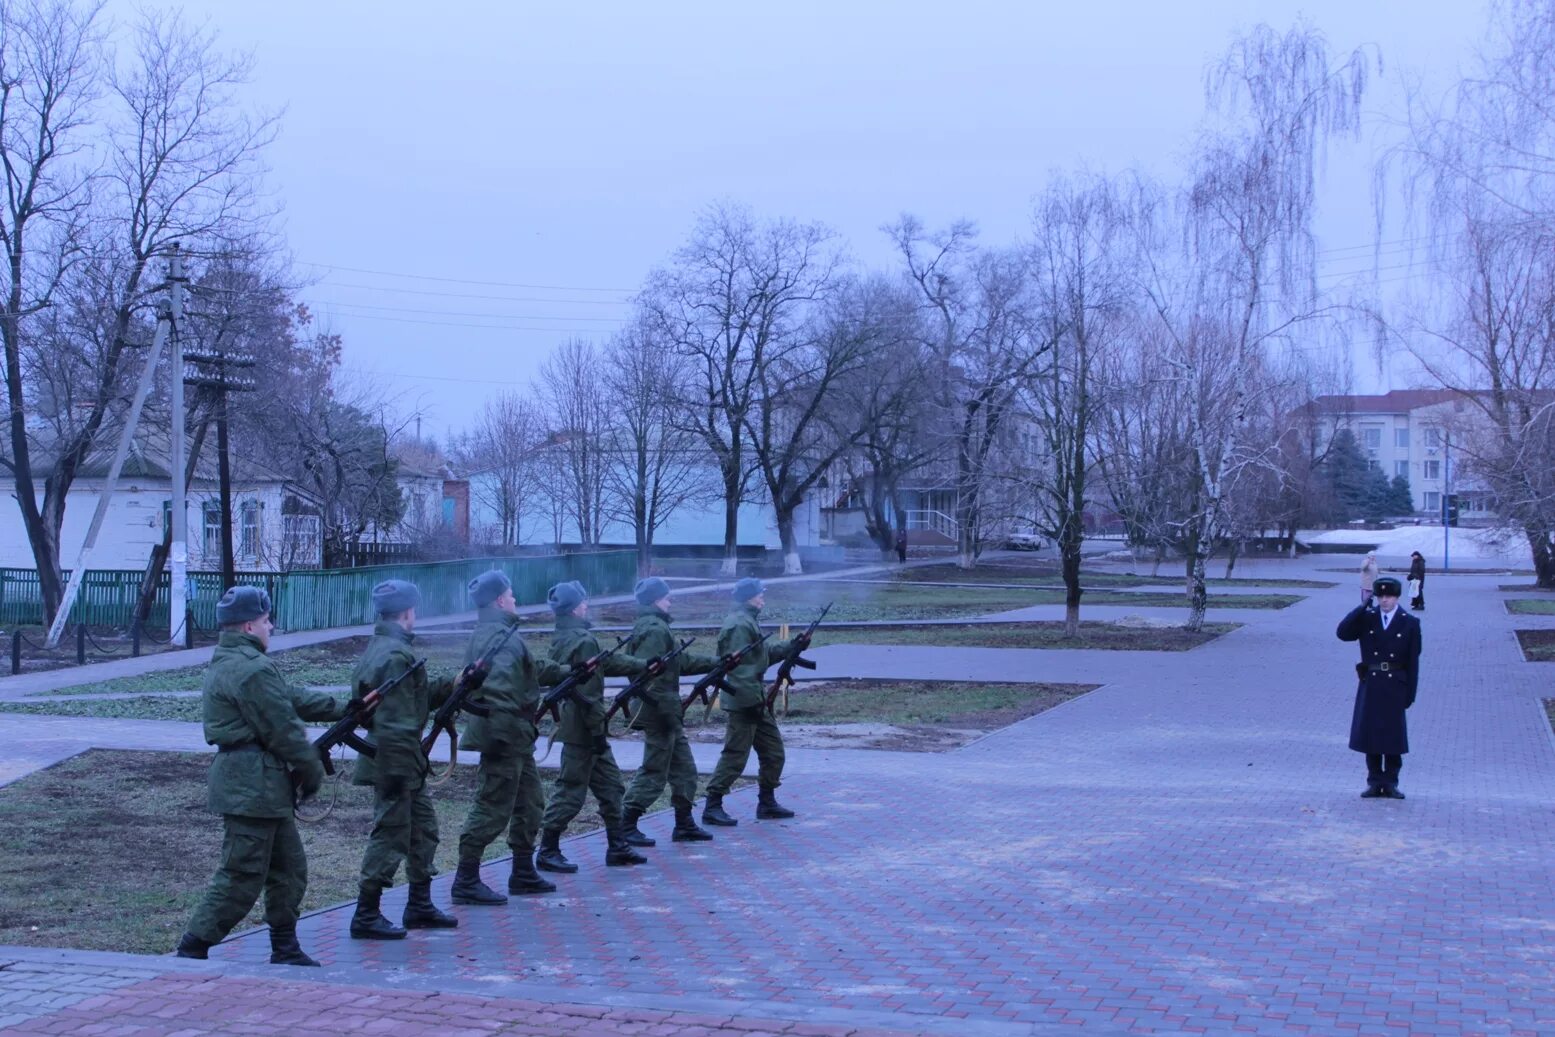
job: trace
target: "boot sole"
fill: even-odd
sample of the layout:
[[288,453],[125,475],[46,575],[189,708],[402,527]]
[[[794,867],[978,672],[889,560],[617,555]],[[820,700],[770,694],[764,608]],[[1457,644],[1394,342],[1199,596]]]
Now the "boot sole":
[[402,922],[403,927],[407,930],[446,929],[458,928],[458,919],[451,919],[446,921],[428,921],[416,922],[407,920]]
[[402,930],[396,933],[382,933],[367,931],[353,931],[349,934],[352,939],[363,940],[393,941],[405,939],[406,931]]
[[507,898],[499,896],[485,897],[478,897],[453,893],[450,898],[455,905],[478,906],[501,906],[507,902]]
[[629,838],[626,840],[630,846],[641,848],[651,848],[657,845],[656,840],[646,837],[639,837],[637,838]]
[[640,865],[648,863],[646,859],[640,859],[616,860],[606,860],[606,865],[610,867],[620,867]]
[[720,821],[704,816],[701,822],[705,825],[710,825],[720,827],[734,827],[738,825],[738,820],[733,819],[725,821]]
[[700,834],[692,834],[684,835],[678,834],[672,835],[672,842],[709,842],[714,840],[713,836],[706,833]]
[[782,820],[791,819],[797,815],[791,813],[759,813],[755,816],[757,820]]
[[541,863],[536,863],[537,870],[560,874],[574,874],[579,870],[578,866],[574,864],[570,864],[563,866]]

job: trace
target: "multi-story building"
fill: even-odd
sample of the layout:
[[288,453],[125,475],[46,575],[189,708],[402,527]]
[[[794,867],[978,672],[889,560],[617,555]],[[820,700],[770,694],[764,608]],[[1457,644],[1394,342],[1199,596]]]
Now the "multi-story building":
[[1408,479],[1416,511],[1428,516],[1440,516],[1446,492],[1457,496],[1461,519],[1489,519],[1494,509],[1494,498],[1483,485],[1467,476],[1460,466],[1462,454],[1454,455],[1454,443],[1476,432],[1483,423],[1478,411],[1456,391],[1443,389],[1394,390],[1382,395],[1328,395],[1315,398],[1311,408],[1319,424],[1319,441],[1325,441],[1343,427],[1352,431],[1364,455],[1389,478],[1401,475]]

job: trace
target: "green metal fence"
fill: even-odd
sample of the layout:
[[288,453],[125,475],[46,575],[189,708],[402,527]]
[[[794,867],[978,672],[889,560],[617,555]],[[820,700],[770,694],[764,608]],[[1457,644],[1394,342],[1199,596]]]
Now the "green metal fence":
[[[560,581],[579,580],[595,595],[629,591],[636,577],[636,552],[627,550],[540,556],[389,565],[340,570],[240,573],[240,581],[264,587],[271,594],[277,627],[286,630],[308,630],[360,624],[371,621],[370,588],[388,578],[406,579],[417,583],[423,595],[422,616],[445,615],[470,609],[466,586],[471,578],[491,568],[502,569],[511,578],[519,604],[543,603],[547,588]],[[71,613],[71,621],[96,626],[128,627],[143,573],[130,570],[88,570]],[[0,624],[42,624],[41,590],[35,569],[0,568]],[[215,604],[223,591],[220,573],[191,572],[190,602],[198,628],[215,628]],[[148,626],[168,629],[169,576],[163,573]]]

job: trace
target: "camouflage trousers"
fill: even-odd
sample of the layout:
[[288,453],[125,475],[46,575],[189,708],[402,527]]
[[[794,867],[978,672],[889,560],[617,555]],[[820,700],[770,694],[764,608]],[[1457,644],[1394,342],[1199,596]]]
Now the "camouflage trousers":
[[608,747],[602,752],[596,752],[592,746],[564,743],[559,774],[541,826],[546,831],[563,831],[581,810],[588,792],[593,791],[600,816],[607,828],[617,828],[621,822],[624,780],[612,752]]
[[382,783],[375,786],[374,825],[362,860],[361,883],[383,890],[392,886],[401,861],[405,861],[407,881],[414,884],[429,881],[434,874],[433,863],[439,840],[437,817],[425,785],[413,790],[404,790],[393,796],[387,794]]
[[224,834],[220,864],[189,924],[188,933],[211,944],[220,942],[249,912],[263,892],[266,922],[274,929],[295,928],[307,883],[307,861],[295,820],[291,815],[281,818],[256,818],[223,814]]
[[658,799],[667,783],[671,789],[672,801],[677,806],[690,806],[696,796],[698,777],[696,764],[683,728],[679,725],[660,724],[650,720],[645,725],[642,763],[625,796],[625,808],[641,813],[648,811]]
[[545,804],[544,791],[531,747],[526,751],[504,754],[482,752],[478,768],[475,798],[460,835],[459,844],[459,861],[480,861],[486,847],[507,828],[507,843],[515,855],[532,855]]
[[733,710],[727,713],[725,740],[721,754],[707,785],[708,794],[721,796],[727,793],[743,772],[753,747],[759,760],[759,781],[762,786],[775,788],[780,785],[785,759],[784,745],[779,727],[762,705]]

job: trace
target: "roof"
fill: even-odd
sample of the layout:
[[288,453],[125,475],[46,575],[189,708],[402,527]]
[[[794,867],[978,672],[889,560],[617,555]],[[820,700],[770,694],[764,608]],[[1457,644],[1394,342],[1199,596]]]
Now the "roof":
[[1336,414],[1404,414],[1414,410],[1443,403],[1462,398],[1462,392],[1450,389],[1409,389],[1405,390],[1393,390],[1381,395],[1331,395],[1317,396],[1310,405],[1317,413]]

